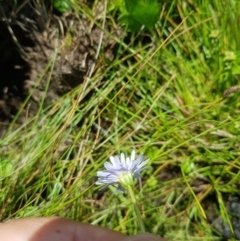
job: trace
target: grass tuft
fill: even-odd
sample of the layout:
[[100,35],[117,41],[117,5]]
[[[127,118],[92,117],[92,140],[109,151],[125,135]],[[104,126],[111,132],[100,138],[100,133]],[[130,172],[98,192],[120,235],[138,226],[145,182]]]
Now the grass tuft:
[[[137,196],[140,204],[140,209],[147,231],[165,236],[172,240],[218,240],[217,233],[211,224],[213,220],[211,216],[221,216],[229,226],[232,234],[234,229],[226,204],[228,198],[239,196],[240,165],[239,150],[240,123],[239,110],[239,92],[222,95],[233,86],[238,86],[240,33],[238,28],[240,6],[238,1],[216,1],[176,1],[162,6],[161,17],[155,31],[148,33],[143,31],[137,36],[128,34],[128,44],[122,39],[116,39],[119,45],[115,59],[111,62],[104,61],[103,49],[98,55],[99,65],[95,72],[80,85],[47,108],[43,108],[44,96],[39,106],[39,112],[32,118],[26,118],[24,125],[16,128],[14,122],[9,130],[0,141],[0,220],[5,221],[21,217],[58,215],[106,227],[129,234],[136,234],[138,230],[130,201],[127,195],[114,195],[114,188],[100,194],[95,185],[96,173],[110,156],[121,152],[130,153],[133,148],[149,157],[153,168],[145,172],[141,183],[135,183],[140,192]],[[54,68],[54,56],[49,68]],[[113,36],[110,32],[104,31],[105,35]],[[50,86],[46,85],[45,94]],[[89,16],[89,8],[85,15]]]

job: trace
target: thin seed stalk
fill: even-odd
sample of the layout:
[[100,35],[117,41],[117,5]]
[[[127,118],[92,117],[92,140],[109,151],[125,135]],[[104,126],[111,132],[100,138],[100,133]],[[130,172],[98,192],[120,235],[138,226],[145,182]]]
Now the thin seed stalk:
[[139,208],[137,204],[137,203],[133,190],[131,186],[128,186],[128,193],[130,194],[130,198],[131,198],[135,213],[140,229],[142,233],[145,233],[146,232],[145,229],[143,221],[141,215]]

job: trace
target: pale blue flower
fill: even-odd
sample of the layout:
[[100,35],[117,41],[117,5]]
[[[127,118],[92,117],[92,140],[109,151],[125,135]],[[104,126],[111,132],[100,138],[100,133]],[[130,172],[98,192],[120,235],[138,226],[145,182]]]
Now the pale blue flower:
[[122,153],[121,153],[119,158],[119,156],[110,156],[110,162],[105,162],[103,166],[107,169],[106,170],[100,171],[97,172],[98,179],[96,183],[96,185],[104,185],[103,188],[110,185],[117,185],[117,189],[122,192],[124,191],[124,187],[128,185],[133,185],[133,179],[136,178],[141,178],[141,172],[146,169],[150,167],[145,165],[149,162],[149,159],[145,158],[143,154],[140,154],[137,158],[135,155],[135,150],[132,150],[131,157],[127,157]]

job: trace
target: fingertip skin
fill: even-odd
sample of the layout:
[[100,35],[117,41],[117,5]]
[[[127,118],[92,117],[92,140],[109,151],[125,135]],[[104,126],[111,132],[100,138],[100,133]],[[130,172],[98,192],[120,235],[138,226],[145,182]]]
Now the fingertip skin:
[[107,240],[120,241],[127,236],[126,235],[104,228],[99,227],[70,220],[65,218],[55,217],[49,217],[47,218],[25,218],[12,221],[6,223],[0,224],[0,240],[3,241],[67,241],[84,241],[88,240],[95,241],[109,241]]
[[121,233],[104,228],[74,221],[65,218],[57,217],[48,217],[44,218],[40,217],[41,218],[25,218],[12,221],[0,224],[0,241],[166,241],[166,240],[158,236],[151,234],[146,233],[133,236],[128,236]]

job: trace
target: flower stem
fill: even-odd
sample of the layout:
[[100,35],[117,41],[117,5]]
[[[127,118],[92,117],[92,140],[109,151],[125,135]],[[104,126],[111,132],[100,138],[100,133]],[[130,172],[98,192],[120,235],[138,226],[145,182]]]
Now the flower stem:
[[128,186],[128,191],[130,195],[132,201],[132,205],[133,203],[135,213],[139,226],[142,233],[145,233],[145,229],[141,215],[139,208],[137,204],[136,197],[135,199],[134,193],[131,186]]

